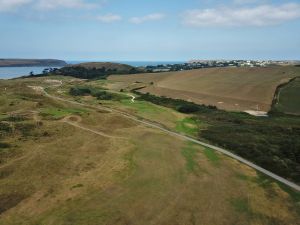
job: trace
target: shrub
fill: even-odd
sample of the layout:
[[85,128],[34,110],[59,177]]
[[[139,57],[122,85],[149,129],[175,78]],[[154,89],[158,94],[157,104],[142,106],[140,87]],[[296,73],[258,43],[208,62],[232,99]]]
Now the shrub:
[[12,122],[18,122],[26,120],[26,118],[24,116],[20,115],[11,115],[5,120]]
[[182,113],[186,113],[186,114],[198,112],[199,111],[199,107],[195,105],[190,104],[186,104],[184,105],[180,105],[176,107],[176,110]]
[[2,142],[0,142],[0,149],[3,148],[9,148],[10,146],[10,144]]
[[72,87],[69,92],[71,95],[76,96],[80,96],[87,95],[91,94],[91,90],[87,87]]
[[12,128],[10,124],[5,122],[0,122],[0,131],[5,132],[3,133],[8,133],[12,132]]
[[93,94],[94,97],[97,97],[98,100],[112,100],[114,97],[114,95],[109,93],[105,91],[99,91]]

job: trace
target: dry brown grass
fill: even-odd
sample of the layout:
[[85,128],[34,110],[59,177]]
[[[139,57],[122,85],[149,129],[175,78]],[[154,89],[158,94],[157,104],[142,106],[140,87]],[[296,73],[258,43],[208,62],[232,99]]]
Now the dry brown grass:
[[[214,105],[221,109],[242,111],[249,110],[255,110],[268,111],[271,105],[276,87],[280,84],[287,81],[292,78],[300,75],[300,68],[290,66],[290,67],[249,68],[216,68],[164,73],[152,74],[144,74],[121,76],[110,76],[108,80],[115,81],[118,85],[114,85],[118,88],[122,88],[133,85],[137,82],[141,82],[148,87],[140,90],[145,93],[147,92],[162,96],[166,96],[175,98],[179,98],[201,104]],[[150,85],[150,82],[154,82],[154,85]]]

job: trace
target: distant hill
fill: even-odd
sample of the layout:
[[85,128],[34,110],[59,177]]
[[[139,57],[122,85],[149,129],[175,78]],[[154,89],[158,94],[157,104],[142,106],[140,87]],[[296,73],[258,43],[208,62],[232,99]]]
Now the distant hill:
[[34,66],[49,67],[59,66],[59,67],[67,65],[67,63],[66,62],[62,60],[52,59],[0,59],[0,67],[30,67]]
[[52,73],[59,75],[70,76],[83,79],[104,79],[109,75],[116,74],[114,75],[127,74],[134,74],[144,72],[144,71],[138,68],[129,65],[117,63],[105,62],[89,62],[87,63],[82,63],[73,65],[69,65],[53,72],[52,70]]
[[82,67],[88,69],[100,69],[105,68],[106,71],[110,70],[117,71],[128,72],[133,69],[135,68],[131,66],[130,65],[117,63],[105,62],[86,62],[88,63],[83,63],[72,65],[70,66],[73,67]]

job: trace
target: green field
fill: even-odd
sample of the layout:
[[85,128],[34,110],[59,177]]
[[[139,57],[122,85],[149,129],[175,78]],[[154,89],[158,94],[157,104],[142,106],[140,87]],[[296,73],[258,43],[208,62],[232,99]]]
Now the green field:
[[277,101],[273,107],[278,111],[280,112],[297,115],[300,115],[300,78],[297,78],[280,88],[279,93],[278,91]]

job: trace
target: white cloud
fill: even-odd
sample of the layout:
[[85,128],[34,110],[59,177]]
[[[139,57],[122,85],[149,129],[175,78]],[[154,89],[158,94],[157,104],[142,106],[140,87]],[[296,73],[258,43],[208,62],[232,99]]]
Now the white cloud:
[[163,19],[165,16],[164,14],[160,13],[152,13],[154,14],[150,14],[142,17],[133,17],[129,19],[130,22],[135,24],[139,24],[150,21],[155,21]]
[[97,20],[104,23],[109,23],[116,22],[122,20],[122,17],[120,15],[114,14],[108,14],[104,15],[101,15],[96,17],[96,21]]
[[212,26],[216,27],[231,26],[266,26],[271,25],[282,24],[282,23],[300,18],[300,4],[294,3],[287,3],[289,4],[275,5],[262,5],[253,7],[231,8],[226,7],[224,8],[215,8],[200,10],[192,10],[186,11],[183,15],[183,22],[185,25],[197,27],[205,27]]
[[31,0],[0,0],[0,12],[3,11],[3,12],[6,11],[13,11],[22,6],[29,4],[29,3],[33,1]]

